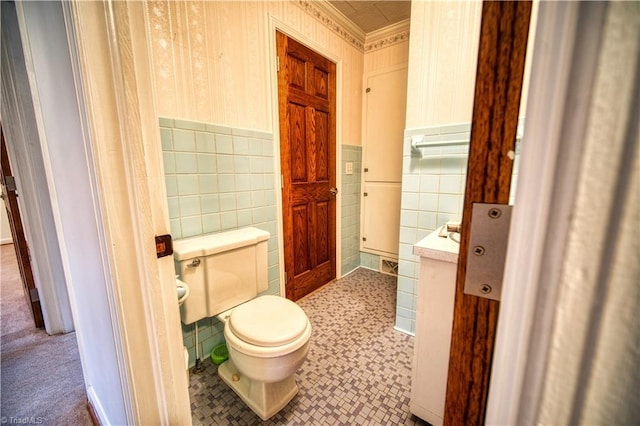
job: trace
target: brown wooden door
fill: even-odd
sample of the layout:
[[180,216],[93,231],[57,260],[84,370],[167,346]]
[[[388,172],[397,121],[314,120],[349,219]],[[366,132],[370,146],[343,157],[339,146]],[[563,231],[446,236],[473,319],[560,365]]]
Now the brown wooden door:
[[18,264],[22,279],[26,299],[32,313],[34,323],[37,328],[44,328],[44,322],[42,312],[30,262],[30,256],[19,211],[15,186],[15,181],[13,177],[8,157],[4,132],[0,123],[1,156],[0,167],[0,178],[2,186],[2,195],[7,213],[8,219],[10,225]]
[[286,280],[286,298],[297,300],[334,279],[336,275],[336,239],[335,109],[336,67],[334,63],[278,31],[276,35],[279,66],[278,83],[284,242],[284,252]]

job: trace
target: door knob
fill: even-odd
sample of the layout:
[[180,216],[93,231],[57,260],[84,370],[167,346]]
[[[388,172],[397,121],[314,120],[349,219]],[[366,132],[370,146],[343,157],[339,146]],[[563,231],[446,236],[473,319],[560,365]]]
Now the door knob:
[[338,188],[334,188],[336,187],[332,188],[328,191],[332,194],[330,195],[336,196],[338,192]]

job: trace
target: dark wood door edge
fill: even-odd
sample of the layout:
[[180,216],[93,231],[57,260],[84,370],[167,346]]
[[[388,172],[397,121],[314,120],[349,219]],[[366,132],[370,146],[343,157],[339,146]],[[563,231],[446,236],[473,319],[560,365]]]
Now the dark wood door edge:
[[101,426],[101,424],[97,415],[94,407],[92,403],[87,399],[86,405],[93,425],[96,426]]
[[484,423],[493,350],[498,318],[498,302],[464,294],[464,287],[472,204],[478,202],[508,204],[513,161],[508,157],[509,151],[515,151],[516,134],[531,10],[531,1],[499,2],[484,2],[483,6],[470,145],[457,276],[452,337],[444,419],[444,425],[479,425]]
[[38,295],[32,268],[28,244],[26,239],[17,199],[18,195],[14,188],[8,190],[7,183],[8,177],[12,175],[11,165],[8,157],[7,144],[4,133],[4,129],[0,121],[0,179],[3,186],[3,194],[7,212],[7,217],[10,225],[17,263],[20,273],[27,304],[32,314],[34,324],[36,328],[45,328],[42,310]]

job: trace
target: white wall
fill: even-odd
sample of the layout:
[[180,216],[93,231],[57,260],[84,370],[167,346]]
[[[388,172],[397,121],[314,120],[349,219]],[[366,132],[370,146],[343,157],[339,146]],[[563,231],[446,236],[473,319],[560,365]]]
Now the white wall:
[[413,156],[410,146],[412,135],[468,140],[472,113],[482,3],[477,1],[431,2],[413,1],[412,5],[409,56],[407,112],[403,156],[403,171],[400,231],[398,289],[396,317],[396,328],[414,334],[419,268],[419,258],[412,253],[413,245],[439,226],[450,220],[459,220],[461,216],[466,168],[466,153],[468,148],[463,146],[447,150],[446,155],[441,148],[426,150],[423,156]]
[[45,163],[40,146],[40,142],[29,84],[15,4],[10,2],[2,2],[2,97],[2,114],[8,153],[16,180],[19,206],[27,240],[30,246],[35,284],[39,292],[46,332],[50,334],[63,333],[73,331],[73,322],[71,316],[62,260],[49,189],[44,171]]
[[421,128],[449,124],[470,122],[472,114],[480,23],[481,2],[468,0],[451,2],[430,2],[416,1],[412,2],[408,97],[406,129]]
[[65,273],[74,318],[87,395],[103,424],[125,424],[127,420],[123,396],[123,387],[112,318],[105,261],[102,254],[101,222],[96,210],[94,175],[91,154],[85,145],[81,122],[62,6],[59,2],[26,2],[18,5],[20,28],[25,46],[25,56],[44,161],[42,173],[46,174]]
[[[270,33],[269,16],[277,19],[343,62],[342,75],[342,131],[343,143],[360,146],[361,116],[361,92],[363,69],[363,52],[317,19],[295,2],[287,1],[231,1],[197,2],[190,1],[158,2],[147,2],[148,28],[151,39],[151,57],[159,116],[185,119],[242,128],[272,132],[274,120],[273,99],[278,93],[271,93],[270,68],[276,59],[269,59],[271,48],[268,42],[274,38]],[[310,1],[308,7],[316,7]]]

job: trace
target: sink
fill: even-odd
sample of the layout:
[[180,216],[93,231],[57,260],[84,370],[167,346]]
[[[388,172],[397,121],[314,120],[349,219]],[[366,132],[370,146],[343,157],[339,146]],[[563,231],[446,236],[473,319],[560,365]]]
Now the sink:
[[178,305],[182,305],[189,295],[190,292],[189,287],[187,284],[176,277],[176,288],[178,300]]

